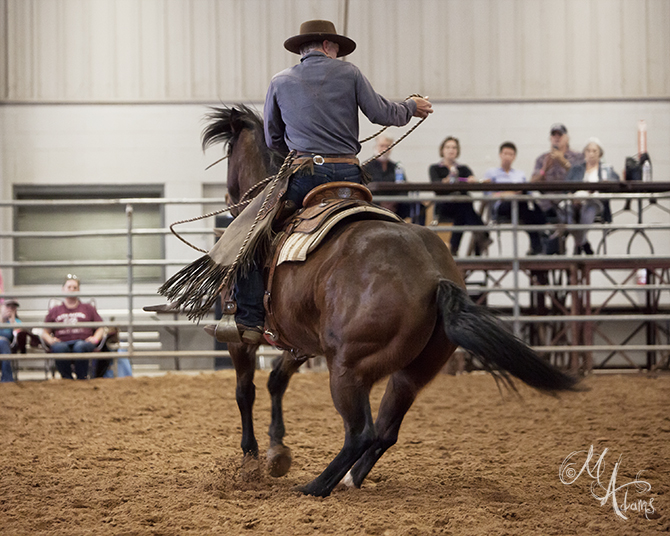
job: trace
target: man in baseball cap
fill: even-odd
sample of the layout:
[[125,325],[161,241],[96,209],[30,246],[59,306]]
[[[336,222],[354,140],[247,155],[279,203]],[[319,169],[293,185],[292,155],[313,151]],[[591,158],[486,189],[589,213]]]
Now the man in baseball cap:
[[550,136],[553,136],[554,134],[561,135],[567,135],[568,132],[566,126],[561,123],[555,123],[551,126],[550,131]]
[[[531,182],[560,182],[565,181],[569,170],[574,166],[581,164],[584,160],[584,155],[570,150],[568,131],[563,123],[553,123],[550,128],[550,151],[543,153],[536,160]],[[560,210],[558,201],[554,200],[539,199],[537,203],[547,219],[552,220],[566,221],[566,214]],[[545,254],[557,253],[559,249],[558,239],[553,233],[551,242],[547,242]]]
[[569,149],[569,140],[567,128],[561,123],[553,123],[550,128],[550,139],[551,147],[549,151],[539,156],[536,160],[534,171],[532,177],[532,182],[557,182],[564,181],[567,175],[568,170],[573,166],[583,162],[583,154],[574,152]]

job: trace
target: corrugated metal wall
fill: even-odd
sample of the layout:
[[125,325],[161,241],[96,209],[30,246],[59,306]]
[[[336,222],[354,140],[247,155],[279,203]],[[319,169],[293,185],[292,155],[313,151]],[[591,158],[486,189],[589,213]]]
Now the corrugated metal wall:
[[360,45],[350,58],[370,79],[377,90],[391,98],[400,98],[417,91],[435,99],[551,99],[670,98],[670,0],[125,0],[0,0],[1,55],[0,60],[0,100],[14,102],[194,102],[263,100],[270,76],[298,59],[281,47],[285,38],[296,33],[301,21],[312,18],[330,18]]

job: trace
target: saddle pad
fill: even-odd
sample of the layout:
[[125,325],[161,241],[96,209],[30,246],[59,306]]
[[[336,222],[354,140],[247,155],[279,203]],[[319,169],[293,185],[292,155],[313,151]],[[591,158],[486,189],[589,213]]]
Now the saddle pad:
[[330,218],[319,228],[317,232],[311,234],[293,233],[288,237],[283,245],[278,257],[277,264],[278,265],[284,262],[294,261],[298,262],[306,260],[308,253],[314,250],[333,227],[339,222],[353,215],[363,213],[368,213],[371,219],[382,219],[388,221],[402,221],[398,216],[385,209],[371,205],[358,205],[335,214]]

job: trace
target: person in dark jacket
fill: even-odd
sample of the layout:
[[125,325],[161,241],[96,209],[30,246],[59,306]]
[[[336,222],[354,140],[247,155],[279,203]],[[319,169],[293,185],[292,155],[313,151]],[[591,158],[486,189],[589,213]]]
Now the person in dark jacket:
[[[430,182],[477,182],[473,172],[467,165],[461,164],[456,161],[460,154],[460,143],[456,137],[449,136],[442,141],[439,150],[441,161],[429,167]],[[472,202],[449,202],[445,203],[436,203],[435,212],[438,221],[452,220],[455,225],[485,226],[482,219],[474,210]],[[475,233],[475,254],[479,255],[487,249],[492,242],[487,231]],[[450,248],[453,256],[457,256],[463,232],[452,232],[450,240]]]

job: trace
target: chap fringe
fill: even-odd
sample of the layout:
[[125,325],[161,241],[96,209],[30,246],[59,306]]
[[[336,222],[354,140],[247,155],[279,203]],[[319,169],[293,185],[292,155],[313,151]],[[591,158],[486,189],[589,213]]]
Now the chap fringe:
[[172,303],[178,305],[180,310],[186,314],[190,320],[199,320],[209,312],[219,296],[220,291],[232,267],[218,264],[207,254],[183,268],[170,278],[159,288],[158,292]]

